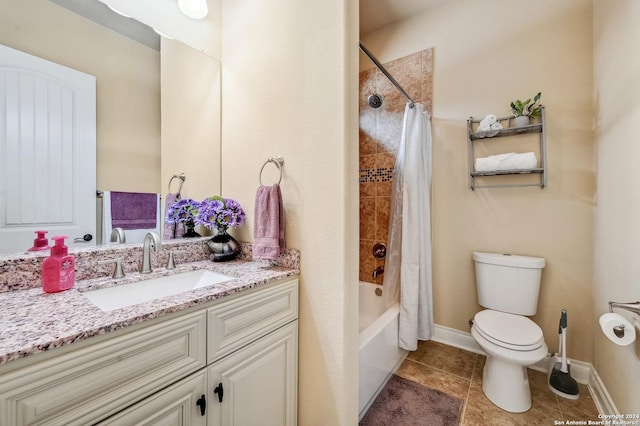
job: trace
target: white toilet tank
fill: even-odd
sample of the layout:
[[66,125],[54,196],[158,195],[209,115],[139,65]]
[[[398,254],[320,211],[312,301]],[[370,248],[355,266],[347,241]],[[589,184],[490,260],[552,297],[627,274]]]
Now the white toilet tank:
[[535,314],[537,310],[538,299],[542,269],[545,265],[545,259],[543,258],[505,254],[480,252],[473,252],[473,258],[475,263],[476,281],[479,304],[486,308],[514,314],[530,316]]

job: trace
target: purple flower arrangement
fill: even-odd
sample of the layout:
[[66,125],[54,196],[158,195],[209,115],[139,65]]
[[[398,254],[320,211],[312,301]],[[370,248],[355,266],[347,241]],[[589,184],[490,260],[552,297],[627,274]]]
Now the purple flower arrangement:
[[233,199],[214,196],[199,202],[189,198],[181,199],[169,207],[166,214],[166,222],[170,224],[183,223],[192,223],[196,225],[200,225],[210,229],[216,229],[225,230],[229,227],[237,227],[243,224],[245,220],[245,212],[237,201]]
[[201,202],[196,216],[195,223],[211,229],[216,228],[216,229],[225,230],[229,227],[237,227],[243,224],[245,219],[245,212],[237,201],[229,198],[225,198],[217,196],[213,196],[206,199]]
[[189,198],[185,198],[177,201],[169,207],[166,213],[166,223],[172,224],[193,222],[194,223],[201,203]]

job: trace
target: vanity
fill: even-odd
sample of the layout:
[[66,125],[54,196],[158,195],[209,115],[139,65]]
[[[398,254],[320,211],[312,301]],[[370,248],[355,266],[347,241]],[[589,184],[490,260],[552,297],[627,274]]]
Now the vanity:
[[155,274],[165,276],[187,271],[206,270],[229,276],[227,281],[134,305],[106,311],[97,307],[83,294],[102,287],[136,281],[132,273],[122,280],[101,277],[78,281],[72,290],[48,295],[36,287],[0,293],[0,328],[0,426],[38,425],[117,425],[140,424],[207,425],[295,425],[297,421],[297,400],[298,260],[284,266],[241,256],[238,260],[222,263],[201,260],[185,263],[170,271],[160,266],[163,259],[156,259]]

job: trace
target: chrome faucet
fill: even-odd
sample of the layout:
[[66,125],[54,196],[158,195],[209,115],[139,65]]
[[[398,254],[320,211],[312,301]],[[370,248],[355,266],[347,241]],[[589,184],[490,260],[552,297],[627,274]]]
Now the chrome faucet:
[[110,242],[112,242],[124,244],[126,241],[125,233],[123,229],[119,227],[115,227],[117,228],[113,228],[110,237]]
[[379,266],[373,271],[372,276],[374,278],[375,278],[384,273],[384,267],[380,266]]
[[158,252],[162,250],[162,243],[160,238],[158,234],[154,232],[148,232],[145,236],[143,243],[143,257],[141,273],[144,274],[152,272],[151,259],[151,247],[153,247],[154,251]]

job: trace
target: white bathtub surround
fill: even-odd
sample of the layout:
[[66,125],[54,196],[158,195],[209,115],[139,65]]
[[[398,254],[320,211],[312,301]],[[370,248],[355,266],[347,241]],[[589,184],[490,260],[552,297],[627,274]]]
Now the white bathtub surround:
[[430,117],[421,104],[415,104],[413,108],[406,104],[402,138],[396,159],[393,182],[388,255],[383,283],[386,295],[386,307],[400,300],[399,337],[399,347],[408,350],[416,350],[418,340],[429,340],[433,333],[432,279],[431,252],[431,225],[430,202],[431,174],[431,128]]
[[397,303],[386,310],[383,297],[375,295],[375,290],[380,288],[380,285],[360,282],[359,287],[359,311],[360,324],[359,347],[359,415],[361,419],[391,376],[400,367],[408,352],[398,347],[399,306]]

